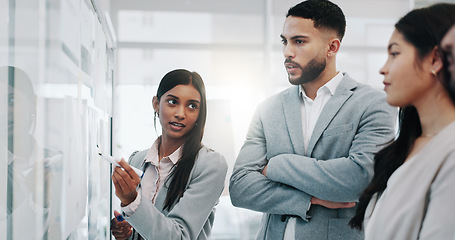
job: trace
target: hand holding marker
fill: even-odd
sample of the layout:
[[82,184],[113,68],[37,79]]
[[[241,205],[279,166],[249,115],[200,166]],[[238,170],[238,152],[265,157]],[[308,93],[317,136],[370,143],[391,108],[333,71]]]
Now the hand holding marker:
[[[121,161],[121,159],[115,158],[111,156],[103,155],[100,152],[99,154],[100,156],[107,161],[114,165],[114,166],[121,167],[121,166],[117,163]],[[141,179],[143,175],[143,171],[140,170],[132,166],[131,167],[136,173]]]
[[[126,226],[123,223],[119,225],[118,224],[124,221],[126,222],[122,214],[121,215],[118,211],[114,210],[114,218],[111,219],[111,231],[113,228],[117,228],[117,230],[123,226]],[[125,224],[129,225],[128,223]]]

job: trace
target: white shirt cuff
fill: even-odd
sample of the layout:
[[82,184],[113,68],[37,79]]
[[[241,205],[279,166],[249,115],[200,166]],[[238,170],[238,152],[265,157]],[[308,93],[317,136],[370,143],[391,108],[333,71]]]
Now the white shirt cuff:
[[125,216],[129,217],[130,216],[135,213],[135,212],[138,208],[141,202],[141,195],[139,191],[136,198],[136,199],[128,205],[123,207],[121,207],[121,209]]

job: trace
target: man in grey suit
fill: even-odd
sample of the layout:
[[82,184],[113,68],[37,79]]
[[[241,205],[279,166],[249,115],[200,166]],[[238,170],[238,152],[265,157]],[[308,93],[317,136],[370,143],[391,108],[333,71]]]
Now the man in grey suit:
[[[455,93],[455,25],[451,27],[451,28],[446,34],[443,39],[442,38],[441,45],[442,49],[446,52],[446,57],[449,64],[448,65],[448,69],[451,75],[450,79],[448,83],[452,92]],[[452,94],[452,97],[455,98],[455,94]]]
[[230,194],[233,205],[264,213],[257,239],[316,239],[341,239],[346,240],[363,239],[363,234],[349,227],[348,222],[355,212],[355,202],[370,180],[373,173],[373,156],[383,145],[394,137],[394,124],[396,120],[396,110],[386,103],[384,92],[356,82],[346,74],[336,71],[336,57],[345,29],[345,18],[340,8],[331,2],[322,0],[308,0],[297,5],[289,10],[281,35],[285,60],[284,64],[291,84],[296,85],[269,98],[259,106],[253,118],[244,144],[238,156],[230,181]]

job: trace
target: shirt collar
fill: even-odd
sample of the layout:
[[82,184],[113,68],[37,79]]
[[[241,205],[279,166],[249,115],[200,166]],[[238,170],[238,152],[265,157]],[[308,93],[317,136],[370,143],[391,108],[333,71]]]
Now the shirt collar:
[[[148,152],[145,159],[145,162],[149,162],[156,166],[158,165],[159,159],[158,150],[159,140],[160,142],[159,138],[157,138]],[[181,156],[181,155],[182,145],[176,150],[171,154],[168,156],[163,158],[169,158],[171,162],[175,165],[179,160]]]
[[181,156],[181,152],[182,146],[181,146],[170,155],[168,157],[174,165],[178,162]]
[[[336,89],[344,76],[344,75],[340,70],[336,75],[335,77],[334,77],[318,89],[318,93],[320,90],[327,89],[331,95],[334,95]],[[299,84],[299,89],[300,95],[304,97],[305,99],[309,99],[303,89],[301,84]]]

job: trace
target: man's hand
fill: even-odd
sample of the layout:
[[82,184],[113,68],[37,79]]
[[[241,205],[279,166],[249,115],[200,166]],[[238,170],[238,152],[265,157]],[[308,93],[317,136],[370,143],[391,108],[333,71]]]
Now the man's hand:
[[262,176],[263,175],[267,177],[266,173],[267,171],[267,166],[269,165],[266,165],[263,170],[262,172]]
[[136,199],[138,193],[137,193],[136,189],[140,182],[140,178],[138,176],[130,166],[129,164],[125,162],[123,158],[119,163],[120,167],[115,167],[112,175],[112,179],[115,186],[115,192],[116,196],[120,199],[122,206],[128,205]]
[[356,204],[356,202],[334,202],[326,200],[324,200],[314,197],[312,197],[311,200],[311,204],[316,205],[320,205],[330,209],[350,208],[354,207]]
[[115,217],[111,220],[111,229],[110,227],[113,236],[118,240],[122,240],[126,239],[131,236],[132,232],[132,226],[125,220],[119,221],[118,222],[117,217],[122,215],[116,211],[114,211],[114,213]]

